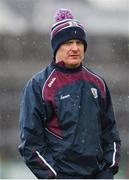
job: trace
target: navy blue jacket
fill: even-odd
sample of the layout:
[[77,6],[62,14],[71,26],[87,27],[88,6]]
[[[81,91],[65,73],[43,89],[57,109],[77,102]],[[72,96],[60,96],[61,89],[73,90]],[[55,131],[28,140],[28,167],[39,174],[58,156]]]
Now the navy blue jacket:
[[20,110],[20,119],[21,143],[19,146],[19,150],[27,165],[38,178],[53,178],[57,176],[59,172],[74,175],[89,176],[101,172],[106,167],[110,168],[114,174],[118,171],[120,155],[120,140],[114,116],[110,94],[105,81],[86,67],[82,65],[75,69],[69,69],[65,68],[62,62],[55,64],[53,61],[50,65],[40,72],[32,77],[27,83],[24,88],[21,101]]

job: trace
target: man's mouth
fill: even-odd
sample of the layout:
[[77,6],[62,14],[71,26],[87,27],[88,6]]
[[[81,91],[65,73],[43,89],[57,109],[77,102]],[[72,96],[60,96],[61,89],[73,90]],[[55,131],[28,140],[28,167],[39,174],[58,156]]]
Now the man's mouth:
[[72,57],[79,57],[79,55],[69,55]]

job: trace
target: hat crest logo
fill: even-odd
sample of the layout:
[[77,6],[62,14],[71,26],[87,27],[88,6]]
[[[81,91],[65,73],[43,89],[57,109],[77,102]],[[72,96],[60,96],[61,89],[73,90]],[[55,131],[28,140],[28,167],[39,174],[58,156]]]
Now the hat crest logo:
[[72,26],[77,26],[78,25],[77,22],[73,21],[69,22],[69,25]]

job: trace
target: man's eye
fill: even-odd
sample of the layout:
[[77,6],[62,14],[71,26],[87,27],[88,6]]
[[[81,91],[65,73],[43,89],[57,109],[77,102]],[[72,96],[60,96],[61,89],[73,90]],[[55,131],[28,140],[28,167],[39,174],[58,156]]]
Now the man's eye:
[[83,42],[82,41],[78,41],[77,44],[83,44]]
[[73,43],[71,41],[67,41],[67,42],[64,43],[68,45],[69,45]]

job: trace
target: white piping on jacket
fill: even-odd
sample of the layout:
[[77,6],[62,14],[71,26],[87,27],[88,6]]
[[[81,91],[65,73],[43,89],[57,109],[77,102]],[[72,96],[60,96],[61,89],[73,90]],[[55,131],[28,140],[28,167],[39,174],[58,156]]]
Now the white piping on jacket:
[[54,136],[55,136],[60,139],[64,139],[63,138],[50,131],[49,129],[45,128],[46,130],[47,131],[53,135]]
[[46,85],[47,82],[54,72],[56,70],[54,69],[51,73],[46,80],[42,89],[42,97],[44,101],[44,89]]
[[116,143],[114,141],[113,145],[114,143],[114,151],[113,156],[112,163],[110,167],[110,168],[114,166],[115,164],[116,151]]
[[37,150],[36,152],[38,156],[44,163],[54,174],[56,177],[57,175],[56,171],[46,162],[46,161],[40,154]]

